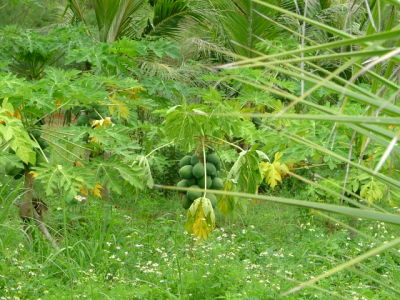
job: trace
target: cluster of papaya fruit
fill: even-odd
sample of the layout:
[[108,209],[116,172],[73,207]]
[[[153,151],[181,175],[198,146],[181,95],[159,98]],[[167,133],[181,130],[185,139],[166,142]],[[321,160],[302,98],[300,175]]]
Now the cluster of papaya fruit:
[[105,122],[100,120],[108,119],[109,123],[116,124],[123,124],[122,120],[115,118],[110,115],[109,109],[105,106],[95,104],[91,107],[75,107],[71,112],[76,116],[75,121],[77,126],[86,126],[97,127],[98,124]]
[[[206,156],[206,162],[202,162],[204,161],[196,155],[187,155],[182,158],[179,163],[179,173],[181,180],[177,183],[177,187],[187,187],[201,189],[205,188],[219,190],[223,189],[224,185],[223,180],[218,177],[221,166],[220,160],[215,153],[208,153]],[[181,193],[183,200],[183,208],[188,209],[195,199],[203,196],[203,192],[193,191],[188,191],[185,193]],[[217,199],[215,195],[211,193],[207,193],[206,196],[211,202],[215,206]]]
[[79,115],[76,120],[76,125],[79,126],[88,126],[94,120],[99,119],[99,115],[94,109],[90,111],[81,110],[79,113]]

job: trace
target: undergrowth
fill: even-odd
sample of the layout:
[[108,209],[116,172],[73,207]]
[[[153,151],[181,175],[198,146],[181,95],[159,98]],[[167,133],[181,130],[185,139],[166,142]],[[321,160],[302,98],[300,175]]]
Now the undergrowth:
[[[275,299],[283,291],[288,289],[300,280],[304,281],[350,258],[399,233],[398,229],[378,222],[372,224],[359,220],[356,226],[374,237],[374,243],[359,235],[352,237],[348,230],[309,211],[267,203],[251,203],[247,214],[236,218],[220,218],[217,228],[207,241],[199,241],[182,231],[186,216],[177,197],[172,194],[167,196],[143,197],[139,195],[134,199],[122,199],[106,203],[94,200],[87,203],[55,208],[48,213],[49,224],[57,234],[62,249],[56,253],[38,233],[34,244],[28,244],[24,236],[10,201],[3,201],[1,210],[10,212],[2,221],[0,235],[0,299],[211,299]],[[396,271],[400,262],[398,250],[392,250],[358,265],[356,272],[345,271],[320,282],[316,288],[309,288],[297,294],[295,299],[379,299],[395,299],[396,294],[380,283],[373,281],[378,273],[390,282],[399,282],[400,274]]]

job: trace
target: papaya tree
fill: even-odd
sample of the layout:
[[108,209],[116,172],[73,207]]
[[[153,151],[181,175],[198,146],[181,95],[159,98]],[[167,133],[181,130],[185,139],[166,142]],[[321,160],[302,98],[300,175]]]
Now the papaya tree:
[[[166,55],[168,45],[161,42],[132,43],[127,47],[129,41],[105,44],[94,42],[87,37],[86,31],[79,28],[58,28],[46,35],[42,35],[32,32],[21,33],[17,28],[5,28],[0,38],[6,42],[1,44],[2,50],[0,80],[0,165],[5,173],[17,180],[25,180],[24,200],[15,202],[20,208],[20,214],[25,223],[32,219],[54,247],[58,247],[45,225],[43,212],[52,206],[69,203],[84,202],[90,199],[109,198],[110,193],[120,194],[140,190],[151,181],[148,166],[143,163],[142,146],[138,138],[143,133],[136,108],[157,105],[140,82],[133,77],[124,75],[133,70],[137,56],[158,50],[160,56]],[[76,42],[69,43],[69,48],[65,48],[65,40],[72,36]],[[11,30],[15,33],[14,39],[5,39]],[[30,40],[32,45],[27,48],[22,45]],[[84,52],[92,55],[83,56]]]

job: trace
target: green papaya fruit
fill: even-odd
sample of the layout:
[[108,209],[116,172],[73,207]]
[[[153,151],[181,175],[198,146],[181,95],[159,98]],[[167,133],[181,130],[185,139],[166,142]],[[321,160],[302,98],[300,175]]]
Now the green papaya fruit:
[[189,155],[187,155],[185,156],[181,159],[179,163],[179,167],[184,167],[182,166],[190,165],[191,163],[191,156]]
[[89,119],[93,120],[94,119],[99,119],[99,115],[98,114],[95,110],[90,110],[92,111],[89,111],[88,115]]
[[204,178],[204,164],[199,162],[195,165],[194,166],[192,172],[194,177],[198,179],[202,178],[203,176]]
[[214,164],[210,163],[207,162],[206,164],[207,176],[212,176],[212,177],[216,175],[217,174],[217,170]]
[[[203,193],[202,192],[194,191],[188,191],[187,193],[187,197],[190,201],[194,202],[193,201],[196,199],[202,196]],[[199,189],[200,187],[196,185],[192,185],[194,186],[190,186],[190,188],[195,188]]]
[[209,154],[208,154],[206,158],[207,162],[209,162],[213,164],[214,164],[214,165],[218,171],[221,167],[221,163],[219,158],[216,153],[211,153]]
[[191,179],[192,177],[192,171],[193,167],[190,165],[186,165],[179,169],[179,174],[182,179]]
[[224,184],[223,180],[217,177],[215,177],[212,182],[211,189],[220,190],[222,190],[224,188]]
[[198,156],[194,155],[191,157],[191,165],[193,166],[197,164],[198,162],[199,164],[199,160]]
[[[199,179],[203,177],[204,177],[204,164],[199,162],[193,168],[192,173],[193,171],[193,176]],[[207,176],[209,176],[214,177],[217,173],[216,167],[211,163],[206,163]]]
[[193,178],[187,179],[188,188],[189,187],[193,185],[196,185],[196,179],[192,177]]
[[77,118],[76,123],[77,126],[85,126],[89,124],[89,119],[87,115],[85,114],[86,115],[81,115]]
[[204,188],[205,186],[205,178],[207,178],[207,189],[211,188],[212,184],[212,178],[209,176],[205,177],[203,176],[202,178],[198,180],[198,186],[199,184],[200,188]]
[[188,187],[191,185],[188,185],[188,180],[186,179],[182,179],[184,180],[179,181],[176,186],[179,187]]

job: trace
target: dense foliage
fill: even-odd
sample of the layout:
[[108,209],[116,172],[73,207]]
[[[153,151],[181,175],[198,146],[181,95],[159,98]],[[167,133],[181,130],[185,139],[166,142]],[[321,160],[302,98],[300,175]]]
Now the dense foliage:
[[[34,252],[44,252],[40,264],[48,264],[55,252],[64,266],[72,262],[87,266],[108,243],[133,247],[124,235],[132,236],[131,215],[111,214],[112,208],[133,210],[150,205],[157,214],[174,209],[173,218],[166,218],[162,234],[170,234],[182,245],[195,241],[189,256],[209,246],[216,254],[227,247],[219,243],[224,227],[242,234],[236,246],[240,257],[232,268],[241,268],[242,261],[251,270],[253,257],[286,252],[276,249],[266,250],[255,234],[247,239],[246,235],[252,216],[262,219],[262,212],[272,208],[287,217],[299,218],[298,227],[316,229],[320,238],[329,232],[337,244],[349,240],[366,246],[348,253],[331,252],[329,257],[342,263],[336,268],[330,263],[315,271],[323,274],[296,278],[305,282],[292,288],[285,283],[284,297],[310,285],[318,290],[317,282],[344,269],[380,285],[379,297],[391,297],[400,293],[396,285],[384,284],[379,273],[396,282],[398,234],[400,195],[399,133],[400,107],[398,102],[400,87],[400,5],[395,1],[272,1],[251,0],[219,1],[163,0],[153,1],[119,0],[72,1],[46,1],[0,2],[0,17],[29,9],[22,21],[17,18],[0,25],[0,197],[2,208],[0,221],[7,229],[1,236],[0,253],[9,251],[10,228],[20,227],[12,213],[12,204],[17,205],[23,228],[17,241],[25,234]],[[185,281],[179,271],[180,285],[171,284],[172,277],[139,279],[156,287],[155,279],[167,284],[156,292],[138,291],[134,297],[159,298],[241,298],[240,289],[222,294],[217,287],[205,292],[183,291]],[[372,263],[375,274],[371,280],[359,263],[388,249],[384,270]],[[93,277],[112,281],[119,267],[113,265],[109,271],[103,269]],[[377,231],[375,240],[362,231],[378,225],[390,227],[390,233]],[[329,284],[319,289],[333,297],[348,298]],[[86,241],[91,228],[98,235],[94,252],[88,253],[94,242]],[[306,208],[297,210],[259,203],[265,201]],[[7,288],[3,298],[10,300],[5,278],[0,272],[0,288]],[[141,254],[152,271],[158,274],[150,256]],[[30,15],[35,9],[47,16],[40,21]],[[160,253],[178,251],[175,246],[154,249]],[[229,224],[240,220],[246,228],[241,230]],[[22,297],[29,299],[43,294],[26,292]],[[267,299],[258,286],[253,296]],[[156,198],[167,199],[173,203],[169,207],[161,200],[158,208]],[[357,300],[370,296],[367,287]],[[166,268],[180,262],[164,260]],[[73,274],[56,274],[71,281]],[[242,281],[247,298],[253,295]],[[294,294],[305,299],[312,297],[306,293]],[[123,278],[131,276],[120,265]],[[141,265],[145,262],[131,260],[129,264]],[[185,209],[186,219],[183,227],[181,215]],[[269,297],[277,297],[280,292],[275,289]],[[147,243],[138,239],[135,247]],[[193,236],[186,240],[184,230]],[[105,257],[94,264],[104,264]],[[225,278],[219,284],[226,286]]]

